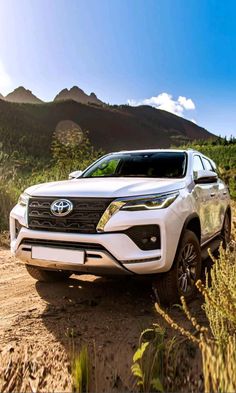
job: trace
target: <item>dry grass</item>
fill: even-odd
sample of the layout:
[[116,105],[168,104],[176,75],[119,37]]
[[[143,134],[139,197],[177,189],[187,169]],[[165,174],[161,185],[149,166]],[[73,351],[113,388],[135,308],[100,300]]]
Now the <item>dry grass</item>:
[[204,390],[206,393],[215,392],[213,393],[223,392],[232,393],[236,391],[236,262],[236,237],[235,210],[236,204],[233,202],[233,209],[234,215],[232,233],[232,241],[226,251],[221,248],[219,258],[213,258],[213,266],[205,286],[199,280],[197,286],[204,298],[203,308],[205,311],[209,324],[209,329],[199,325],[196,319],[192,317],[185,302],[184,298],[181,299],[185,314],[191,322],[195,332],[193,333],[176,324],[165,311],[158,305],[156,305],[157,312],[161,315],[170,326],[194,343],[199,345],[201,351],[203,368],[204,382]]
[[35,347],[31,346],[23,347],[9,347],[0,353],[0,389],[1,393],[14,392],[22,393],[29,392],[36,392],[38,393],[48,391],[72,391],[72,382],[70,376],[70,366],[65,352],[55,344],[55,347],[50,349],[40,349],[37,351]]
[[224,345],[222,345],[216,340],[207,340],[201,339],[200,343],[200,347],[202,355],[203,366],[204,382],[205,387],[204,391],[207,393],[216,392],[221,392],[234,393],[236,390],[236,338],[235,334],[233,335],[229,335]]
[[9,248],[10,244],[9,233],[8,231],[4,231],[0,232],[0,246],[4,247]]

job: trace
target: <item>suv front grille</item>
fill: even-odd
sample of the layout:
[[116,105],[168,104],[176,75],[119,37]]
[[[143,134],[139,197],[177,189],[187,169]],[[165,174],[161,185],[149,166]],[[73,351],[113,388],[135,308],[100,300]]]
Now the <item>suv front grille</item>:
[[28,212],[28,225],[30,229],[37,230],[76,233],[96,233],[96,227],[102,215],[113,199],[101,198],[78,198],[72,197],[67,199],[71,201],[73,205],[73,209],[67,216],[59,217],[53,215],[50,209],[52,203],[59,198],[55,197],[32,197],[29,199]]

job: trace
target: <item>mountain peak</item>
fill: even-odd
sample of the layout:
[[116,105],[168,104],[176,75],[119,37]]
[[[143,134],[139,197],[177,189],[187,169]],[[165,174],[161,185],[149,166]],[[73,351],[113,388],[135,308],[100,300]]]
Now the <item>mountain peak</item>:
[[84,91],[82,89],[75,85],[75,86],[72,87],[69,91],[73,92],[75,91],[79,92],[77,91],[82,92],[84,93]]
[[62,90],[58,93],[54,99],[54,101],[56,101],[73,100],[77,102],[86,104],[91,103],[102,104],[102,101],[98,99],[94,92],[89,95],[87,95],[82,89],[77,86],[73,86],[72,88],[68,89],[66,88]]
[[26,89],[23,87],[23,86],[21,86],[17,87],[14,91],[31,91]]
[[12,92],[8,94],[5,98],[6,101],[22,103],[42,103],[42,101],[32,93],[32,91],[26,89],[22,86],[19,86]]

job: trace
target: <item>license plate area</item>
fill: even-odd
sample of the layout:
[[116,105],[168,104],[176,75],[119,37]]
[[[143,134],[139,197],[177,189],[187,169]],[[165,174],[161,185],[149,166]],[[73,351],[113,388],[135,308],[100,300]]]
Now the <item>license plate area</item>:
[[77,264],[84,264],[85,260],[85,251],[81,250],[61,249],[51,247],[47,247],[33,246],[31,251],[31,255],[32,259],[37,259],[49,261],[58,262]]

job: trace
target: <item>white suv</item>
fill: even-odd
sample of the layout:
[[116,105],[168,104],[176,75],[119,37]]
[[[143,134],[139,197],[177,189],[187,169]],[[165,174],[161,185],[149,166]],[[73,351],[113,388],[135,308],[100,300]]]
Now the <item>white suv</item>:
[[194,295],[195,283],[200,276],[202,259],[207,253],[207,248],[216,249],[221,238],[225,245],[230,239],[231,218],[230,199],[227,187],[218,177],[214,162],[197,151],[189,150],[146,150],[142,151],[127,151],[109,154],[101,158],[82,172],[78,171],[72,173],[69,180],[36,185],[28,188],[20,197],[18,203],[10,213],[11,251],[24,262],[30,275],[41,282],[68,278],[72,274],[117,275],[153,275],[160,298],[165,302],[175,301],[183,294],[188,300]]

